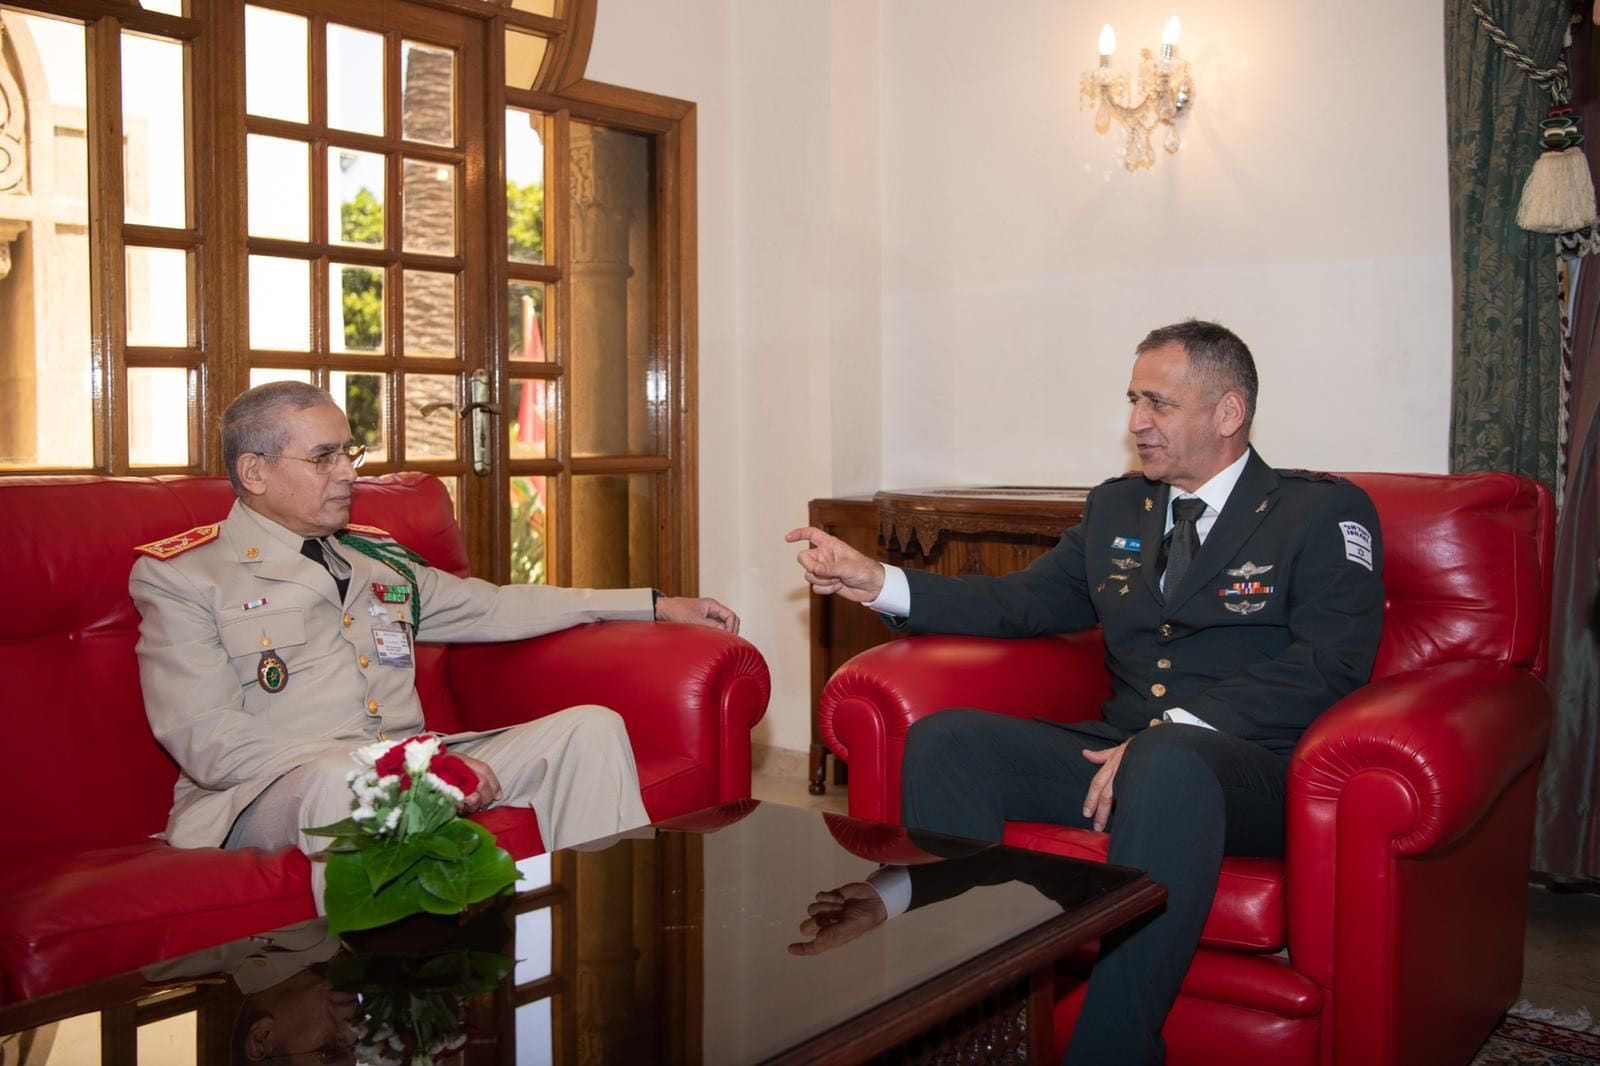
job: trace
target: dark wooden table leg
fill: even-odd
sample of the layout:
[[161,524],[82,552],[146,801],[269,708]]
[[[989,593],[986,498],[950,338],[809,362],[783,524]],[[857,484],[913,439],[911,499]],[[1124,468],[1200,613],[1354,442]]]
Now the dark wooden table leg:
[[825,744],[819,743],[814,743],[810,746],[809,757],[809,779],[808,790],[810,794],[820,796],[826,794],[826,771],[828,751]]

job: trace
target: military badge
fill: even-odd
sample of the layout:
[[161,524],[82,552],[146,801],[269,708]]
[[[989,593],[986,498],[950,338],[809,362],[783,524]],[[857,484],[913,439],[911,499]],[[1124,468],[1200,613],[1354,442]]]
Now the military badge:
[[1251,579],[1268,572],[1274,569],[1275,564],[1269,564],[1258,566],[1247,560],[1240,567],[1226,570],[1228,576]]
[[1121,570],[1130,570],[1141,566],[1141,562],[1137,559],[1129,557],[1113,557],[1112,564]]
[[1242,615],[1247,615],[1255,613],[1263,609],[1268,603],[1264,600],[1257,601],[1244,601],[1236,603],[1225,603],[1224,607],[1230,611]]
[[371,586],[373,593],[379,602],[389,604],[403,604],[409,601],[411,594],[411,587],[407,584],[399,584],[391,585],[374,582]]
[[263,651],[256,671],[258,683],[262,689],[270,694],[281,692],[286,686],[289,675],[286,663],[272,651]]
[[187,531],[165,539],[137,546],[135,551],[160,560],[167,560],[193,548],[209,542],[217,538],[220,532],[220,525],[210,524],[195,527]]
[[1350,521],[1342,521],[1339,525],[1343,538],[1347,560],[1357,563],[1370,571],[1374,570],[1373,536],[1362,524]]
[[1140,539],[1118,536],[1112,540],[1111,546],[1113,549],[1133,551],[1137,552],[1142,549],[1142,543]]

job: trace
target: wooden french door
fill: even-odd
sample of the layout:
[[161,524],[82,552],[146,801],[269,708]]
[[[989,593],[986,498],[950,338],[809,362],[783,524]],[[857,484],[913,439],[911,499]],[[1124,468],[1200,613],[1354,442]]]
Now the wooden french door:
[[219,414],[248,385],[292,377],[328,388],[372,453],[366,473],[420,469],[440,476],[454,495],[475,573],[492,580],[695,590],[697,579],[694,395],[694,105],[584,80],[594,0],[39,0],[0,0],[0,419],[0,473],[220,474]]
[[486,200],[484,22],[441,10],[402,3],[271,0],[244,7],[244,143],[248,383],[292,377],[326,387],[350,418],[356,438],[369,446],[370,470],[407,469],[436,473],[451,491],[479,572],[489,572],[487,516],[493,513],[493,348],[480,340],[488,335],[486,290],[490,264],[483,213],[466,207]]

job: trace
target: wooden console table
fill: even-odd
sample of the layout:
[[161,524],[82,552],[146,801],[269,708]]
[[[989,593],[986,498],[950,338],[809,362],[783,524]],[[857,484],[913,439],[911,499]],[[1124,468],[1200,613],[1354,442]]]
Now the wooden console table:
[[[881,491],[871,496],[813,499],[809,506],[809,522],[867,554],[892,565],[954,575],[970,574],[1001,575],[1021,568],[1055,545],[1064,530],[1080,521],[1088,489],[1068,487],[977,486]],[[811,702],[810,793],[820,795],[825,791],[827,753],[817,716],[822,689],[833,672],[852,656],[896,637],[871,611],[834,597],[811,597]],[[836,783],[844,783],[842,763],[835,770]]]

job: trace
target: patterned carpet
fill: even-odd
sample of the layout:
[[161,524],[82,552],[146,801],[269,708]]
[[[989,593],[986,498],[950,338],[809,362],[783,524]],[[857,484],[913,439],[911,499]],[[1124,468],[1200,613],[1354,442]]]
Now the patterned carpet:
[[1497,1028],[1475,1057],[1472,1066],[1600,1066],[1600,1032],[1587,1011],[1565,1016],[1534,1008],[1524,1002],[1517,1004]]

